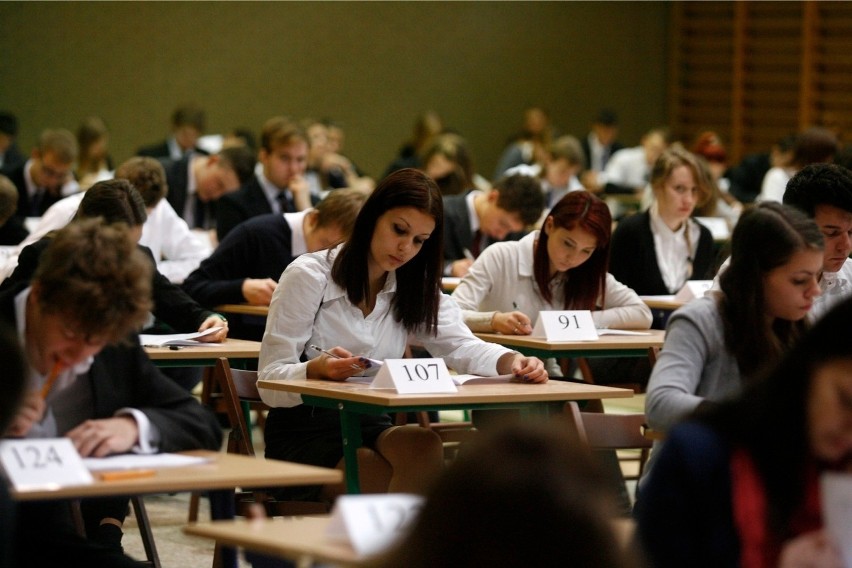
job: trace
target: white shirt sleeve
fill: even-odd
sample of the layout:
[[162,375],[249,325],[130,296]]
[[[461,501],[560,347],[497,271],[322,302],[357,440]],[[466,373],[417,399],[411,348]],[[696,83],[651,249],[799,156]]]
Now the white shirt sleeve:
[[652,314],[650,309],[639,297],[634,290],[616,280],[609,272],[606,279],[606,293],[604,298],[605,302],[601,309],[591,313],[597,328],[632,329],[649,329],[652,323]]
[[181,283],[211,252],[210,247],[192,233],[187,224],[174,210],[165,199],[161,199],[152,211],[144,225],[140,244],[150,248],[157,262],[158,270],[170,280],[175,283]]

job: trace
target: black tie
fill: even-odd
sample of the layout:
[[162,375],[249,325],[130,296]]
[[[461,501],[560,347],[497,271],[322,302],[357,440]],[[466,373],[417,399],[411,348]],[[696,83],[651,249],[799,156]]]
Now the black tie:
[[279,203],[280,207],[282,213],[291,212],[295,212],[295,207],[292,199],[290,195],[289,191],[283,190],[285,191],[280,191],[276,197]]
[[208,229],[210,228],[211,216],[209,213],[209,203],[202,201],[196,193],[194,198],[195,202],[194,207],[194,228]]
[[478,257],[480,253],[482,248],[481,243],[482,245],[482,232],[478,229],[474,234],[472,243],[471,248],[471,252],[474,258]]

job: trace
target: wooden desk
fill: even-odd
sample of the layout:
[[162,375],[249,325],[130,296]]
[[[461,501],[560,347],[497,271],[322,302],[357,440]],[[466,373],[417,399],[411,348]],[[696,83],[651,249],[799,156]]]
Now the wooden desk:
[[460,282],[462,278],[458,277],[448,277],[444,276],[446,277],[442,277],[441,285],[443,292],[449,293],[453,292]]
[[[228,546],[241,547],[261,553],[294,561],[298,566],[311,566],[317,563],[330,563],[336,566],[357,566],[363,564],[367,558],[358,554],[349,544],[329,541],[324,535],[330,520],[329,515],[316,517],[297,517],[250,520],[243,519],[219,521],[189,525],[183,529],[186,534],[214,539],[218,543]],[[612,524],[619,542],[625,547],[629,545],[635,529],[635,522],[631,519],[615,519]]]
[[264,306],[245,304],[225,304],[214,307],[214,311],[224,314],[230,314],[249,315],[263,317],[268,317],[269,306]]
[[655,309],[673,311],[683,306],[685,302],[679,300],[675,300],[675,295],[664,295],[662,296],[640,296],[643,302],[651,309]]
[[187,534],[214,539],[218,543],[228,546],[241,547],[258,552],[295,561],[300,566],[311,566],[317,563],[330,563],[337,566],[356,566],[365,560],[348,544],[329,541],[325,536],[325,531],[330,521],[329,515],[315,517],[280,517],[268,519],[249,520],[241,519],[189,525],[182,530]]
[[569,341],[549,342],[543,338],[523,335],[505,335],[497,333],[474,333],[480,339],[515,349],[526,355],[543,358],[554,357],[634,357],[649,356],[649,350],[662,347],[664,342],[664,330],[647,330],[648,335],[634,336],[603,335],[596,341]]
[[[459,386],[457,393],[413,394],[401,395],[390,389],[371,389],[368,384],[300,379],[283,381],[258,380],[258,387],[300,394],[304,403],[313,406],[336,409],[340,412],[344,454],[347,465],[356,463],[356,451],[362,444],[359,414],[375,414],[399,412],[509,408],[520,408],[527,412],[546,412],[547,402],[559,401],[633,397],[633,390],[551,380],[544,384],[515,383]],[[347,492],[358,493],[360,489],[357,467],[346,467]]]
[[221,343],[212,343],[201,346],[192,346],[182,347],[177,350],[173,350],[168,347],[145,347],[146,352],[151,360],[158,366],[167,367],[183,366],[198,367],[210,367],[215,366],[216,360],[221,357],[226,357],[230,359],[259,359],[260,342],[229,338]]
[[97,480],[92,484],[63,487],[55,489],[11,490],[12,497],[19,501],[29,501],[165,493],[185,491],[232,490],[238,487],[271,487],[325,484],[341,482],[342,473],[338,470],[227,453],[198,450],[183,453],[190,455],[209,457],[211,461],[201,464],[183,467],[162,468],[152,477],[111,481]]

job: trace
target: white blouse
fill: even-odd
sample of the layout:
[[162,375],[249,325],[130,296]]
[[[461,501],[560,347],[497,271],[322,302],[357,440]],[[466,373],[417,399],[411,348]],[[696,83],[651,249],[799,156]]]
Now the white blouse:
[[678,230],[674,231],[669,228],[659,215],[657,205],[655,202],[650,209],[650,226],[653,237],[657,262],[663,281],[671,294],[676,294],[692,276],[694,259],[696,254],[700,237],[700,229],[696,222],[688,219]]
[[[333,282],[330,273],[338,248],[330,250],[304,254],[292,262],[284,271],[273,295],[259,359],[259,378],[265,380],[305,379],[307,362],[299,362],[303,352],[310,359],[320,355],[305,347],[312,344],[328,350],[339,345],[354,354],[380,360],[402,357],[409,337],[402,324],[395,319],[391,308],[396,292],[395,272],[389,272],[384,288],[378,295],[374,310],[366,318],[359,308],[350,302],[344,289]],[[424,332],[413,334],[413,338],[424,345],[433,356],[444,358],[448,366],[462,373],[493,375],[497,373],[498,358],[511,351],[501,346],[484,342],[475,337],[462,321],[458,306],[450,297],[441,294],[436,337]],[[292,407],[301,404],[301,396],[294,394],[260,388],[261,399],[271,407]]]

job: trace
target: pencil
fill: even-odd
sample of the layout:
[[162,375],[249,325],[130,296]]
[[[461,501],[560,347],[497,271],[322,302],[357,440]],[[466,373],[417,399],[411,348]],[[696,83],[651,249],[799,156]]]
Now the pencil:
[[[341,359],[343,358],[325,349],[319,347],[315,345],[310,345],[309,347],[317,351],[324,353],[329,356],[336,359]],[[359,371],[363,371],[365,369],[353,364],[349,366],[354,369]]]
[[50,392],[62,368],[61,364],[57,361],[54,365],[47,379],[43,385],[40,394],[42,400],[45,400]]
[[103,472],[98,475],[104,481],[117,481],[140,478],[145,478],[154,476],[157,472],[153,469],[133,469],[129,470],[123,470]]

